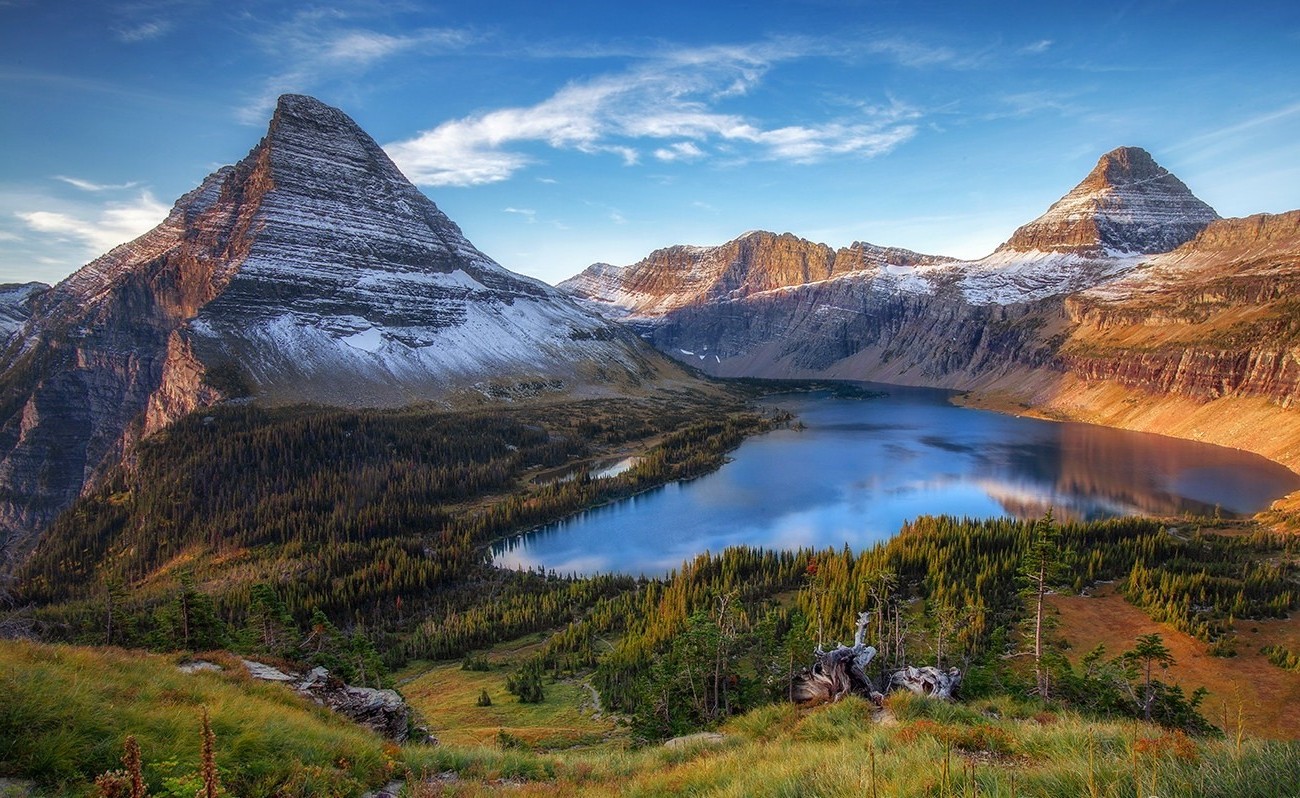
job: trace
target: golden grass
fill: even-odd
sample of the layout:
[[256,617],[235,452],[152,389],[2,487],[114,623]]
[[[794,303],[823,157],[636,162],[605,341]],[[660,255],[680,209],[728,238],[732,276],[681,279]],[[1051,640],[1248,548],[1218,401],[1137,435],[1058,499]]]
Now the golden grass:
[[785,705],[760,709],[723,727],[729,738],[724,744],[676,748],[656,746],[636,751],[599,755],[583,753],[537,763],[533,778],[478,777],[443,786],[433,795],[488,796],[508,787],[509,794],[525,796],[705,796],[721,798],[793,798],[807,796],[867,796],[871,798],[938,798],[1036,796],[1040,798],[1133,798],[1138,795],[1274,798],[1300,793],[1300,747],[1246,739],[1238,750],[1234,741],[1196,741],[1143,724],[1090,722],[1066,713],[1044,714],[1003,698],[971,707],[934,704],[926,700],[889,702],[900,716],[880,718],[867,703],[852,699],[806,712]]

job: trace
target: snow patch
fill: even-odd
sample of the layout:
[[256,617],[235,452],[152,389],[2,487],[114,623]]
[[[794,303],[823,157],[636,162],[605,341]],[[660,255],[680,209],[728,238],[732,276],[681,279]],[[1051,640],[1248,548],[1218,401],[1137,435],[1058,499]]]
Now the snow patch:
[[378,328],[371,328],[340,339],[346,344],[354,348],[373,353],[378,353],[384,345],[385,341],[383,334]]

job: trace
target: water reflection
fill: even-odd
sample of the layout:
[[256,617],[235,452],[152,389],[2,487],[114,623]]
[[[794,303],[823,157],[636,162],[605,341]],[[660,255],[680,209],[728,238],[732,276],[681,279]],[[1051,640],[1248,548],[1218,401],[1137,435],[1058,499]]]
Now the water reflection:
[[746,441],[721,470],[686,484],[669,486],[582,514],[500,545],[495,553],[498,564],[581,573],[604,571],[663,574],[698,553],[742,544],[778,548],[848,546],[858,549],[893,535],[905,520],[924,514],[1038,517],[1051,506],[1061,518],[1094,519],[1130,514],[1249,514],[1265,507],[1270,500],[1300,487],[1300,477],[1260,457],[1235,450],[1157,436],[1079,424],[1044,422],[949,406],[942,392],[889,387],[887,397],[863,401],[807,393],[774,398],[771,403],[797,413],[805,428],[781,430]]

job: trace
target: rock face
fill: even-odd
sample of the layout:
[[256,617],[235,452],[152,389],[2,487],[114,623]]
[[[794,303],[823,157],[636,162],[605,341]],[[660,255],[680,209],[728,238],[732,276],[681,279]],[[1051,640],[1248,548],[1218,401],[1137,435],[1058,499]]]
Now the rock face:
[[6,338],[14,333],[31,316],[31,300],[36,294],[49,288],[46,284],[38,282],[31,282],[23,284],[0,284],[0,339]]
[[858,243],[838,251],[787,233],[781,235],[755,230],[717,247],[676,246],[656,251],[638,263],[623,268],[596,263],[583,272],[559,284],[558,288],[584,301],[601,313],[619,319],[653,319],[684,307],[740,300],[755,294],[821,282],[846,275],[885,276],[891,270],[948,263],[951,259]]
[[225,397],[250,394],[262,401],[386,407],[460,396],[510,396],[542,390],[601,396],[679,373],[628,332],[580,309],[568,298],[543,283],[511,273],[474,248],[452,221],[403,177],[378,145],[344,114],[306,96],[281,97],[265,138],[238,164],[220,169],[176,203],[166,220],[151,232],[104,255],[61,283],[12,306],[27,314],[0,354],[0,524],[20,556],[41,528],[105,472],[128,458],[133,442],[186,413]]
[[1090,380],[1110,380],[1153,393],[1175,393],[1207,401],[1233,395],[1264,397],[1286,408],[1300,404],[1300,310],[1294,298],[1300,294],[1300,210],[1278,215],[1263,215],[1213,222],[1192,240],[1172,252],[1150,259],[1138,270],[1068,298],[1064,306],[1074,327],[1062,350],[1064,367]]

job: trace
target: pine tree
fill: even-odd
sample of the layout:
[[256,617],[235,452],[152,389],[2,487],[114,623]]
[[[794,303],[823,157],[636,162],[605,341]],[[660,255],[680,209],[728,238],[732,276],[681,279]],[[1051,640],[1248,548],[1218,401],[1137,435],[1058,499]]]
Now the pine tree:
[[1036,681],[1036,693],[1043,699],[1050,698],[1050,679],[1044,660],[1044,641],[1046,596],[1054,588],[1066,581],[1069,576],[1067,565],[1071,558],[1070,552],[1063,550],[1059,543],[1060,530],[1050,509],[1044,517],[1035,522],[1031,534],[1029,547],[1021,561],[1020,576],[1026,587],[1024,593],[1032,604],[1033,616],[1033,653]]
[[1154,665],[1159,665],[1164,670],[1175,663],[1172,653],[1164,644],[1161,636],[1155,632],[1137,638],[1135,647],[1122,655],[1125,660],[1136,667],[1143,682],[1142,706],[1143,716],[1147,723],[1151,721],[1152,709],[1156,695],[1154,688],[1152,670]]
[[300,634],[286,606],[272,586],[265,583],[258,583],[251,588],[250,608],[246,628],[249,647],[260,653],[283,658],[292,658],[297,654],[300,643]]

